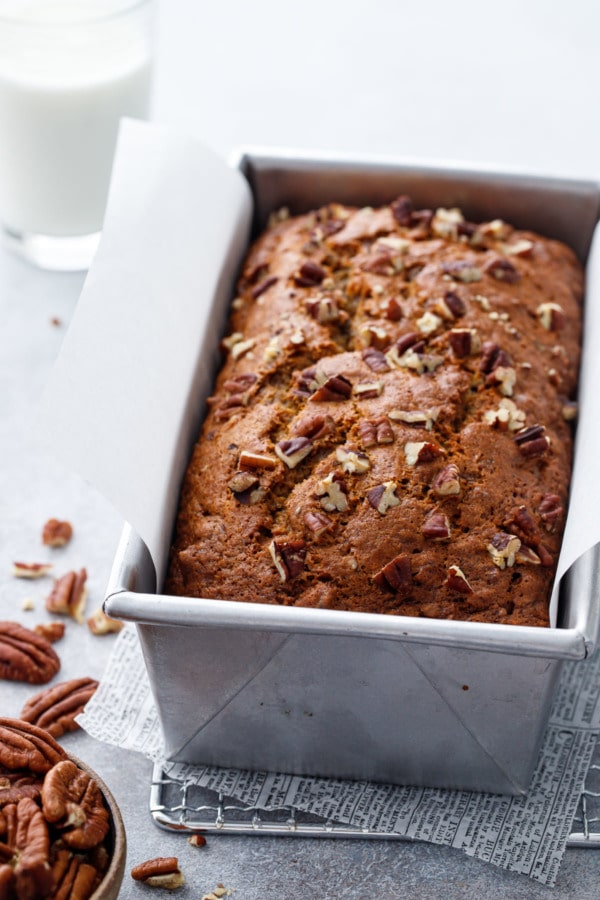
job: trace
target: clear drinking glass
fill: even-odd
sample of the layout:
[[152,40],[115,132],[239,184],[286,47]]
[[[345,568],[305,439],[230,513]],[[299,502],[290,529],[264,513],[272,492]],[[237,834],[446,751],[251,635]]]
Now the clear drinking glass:
[[119,120],[123,115],[146,119],[149,109],[152,61],[153,0],[0,0],[0,217],[8,244],[41,267],[56,269],[85,269],[93,257],[101,231]]

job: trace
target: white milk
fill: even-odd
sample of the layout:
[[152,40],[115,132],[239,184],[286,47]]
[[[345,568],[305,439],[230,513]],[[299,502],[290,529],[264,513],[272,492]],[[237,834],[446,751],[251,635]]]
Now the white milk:
[[20,13],[29,8],[32,16],[40,12],[54,14],[52,24],[8,26],[0,19],[0,218],[11,231],[56,236],[93,234],[101,228],[119,120],[121,116],[145,117],[148,111],[151,65],[148,35],[125,15],[72,26],[60,24],[62,14],[81,8],[82,0],[53,4],[50,0],[21,4]]

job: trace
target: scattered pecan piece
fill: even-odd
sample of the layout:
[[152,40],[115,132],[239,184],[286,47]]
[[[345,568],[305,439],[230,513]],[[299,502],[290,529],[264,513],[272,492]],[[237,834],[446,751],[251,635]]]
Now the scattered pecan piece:
[[514,566],[517,554],[521,548],[521,542],[519,538],[514,535],[503,532],[497,532],[489,543],[487,549],[490,554],[495,565],[501,569]]
[[461,491],[459,468],[453,463],[450,463],[439,471],[433,480],[431,487],[433,493],[439,497],[454,496],[460,495]]
[[269,546],[269,551],[274,564],[280,576],[282,581],[286,582],[298,576],[304,571],[307,548],[305,542],[301,540],[283,541],[273,540]]
[[81,568],[79,572],[71,571],[55,580],[52,590],[46,600],[46,608],[50,613],[65,614],[82,624],[84,620],[84,612],[87,593],[85,586],[87,575],[86,568]]
[[44,545],[55,547],[61,547],[68,543],[72,538],[73,530],[70,522],[51,518],[44,524],[42,532],[42,541]]
[[336,447],[336,458],[341,465],[342,470],[346,473],[351,474],[363,474],[369,470],[370,466],[370,462],[368,457],[365,453],[344,447]]
[[184,876],[180,869],[177,857],[159,857],[142,862],[131,869],[131,877],[135,880],[153,887],[162,887],[171,890],[182,886],[185,882]]
[[565,312],[559,304],[549,302],[541,304],[537,309],[537,314],[541,324],[546,330],[555,332],[561,330],[565,327],[567,320]]
[[188,839],[188,843],[193,846],[198,847],[202,847],[206,846],[207,841],[203,834],[196,833],[191,835]]
[[278,464],[276,458],[270,455],[262,453],[257,453],[249,451],[244,451],[240,452],[239,465],[241,469],[254,468],[272,470],[276,468]]
[[46,576],[51,572],[53,567],[52,564],[46,563],[31,563],[20,561],[13,562],[13,575],[18,578],[33,579],[41,578]]
[[546,434],[544,426],[538,425],[534,425],[516,432],[514,436],[514,440],[521,455],[529,458],[543,454],[550,447],[550,440]]
[[538,507],[538,512],[548,532],[552,532],[556,530],[558,522],[562,519],[564,511],[559,496],[551,493],[546,493],[543,496]]
[[393,443],[395,439],[394,432],[386,416],[370,420],[361,420],[358,425],[359,434],[361,443],[364,448],[368,448],[380,444],[386,444]]
[[316,496],[320,498],[320,502],[323,509],[328,512],[339,511],[346,511],[348,507],[347,492],[347,487],[344,477],[341,473],[335,472],[330,474],[316,484]]
[[466,283],[480,281],[482,278],[482,272],[480,268],[467,260],[462,260],[444,263],[441,268],[444,274],[449,276],[454,280]]
[[86,704],[97,688],[98,682],[91,678],[84,677],[79,679],[74,679],[56,684],[40,692],[29,699],[25,704],[20,714],[20,718],[46,730],[55,738],[61,737],[64,733],[74,731],[79,727],[74,718],[84,709]]
[[444,293],[444,297],[437,301],[435,305],[435,311],[445,319],[450,320],[455,320],[462,317],[466,312],[466,307],[464,302],[456,291],[449,290]]
[[321,284],[325,278],[327,273],[319,264],[311,260],[307,260],[302,265],[298,273],[294,278],[295,284],[302,287],[315,287]]
[[354,395],[357,400],[372,399],[381,395],[384,389],[384,381],[374,381],[372,382],[363,382],[359,383],[354,386]]
[[310,399],[314,402],[333,401],[338,402],[348,400],[352,393],[352,384],[344,375],[336,375],[328,378],[312,395]]
[[305,458],[309,455],[313,448],[313,444],[311,440],[305,437],[299,437],[289,440],[284,440],[275,445],[274,449],[277,455],[285,464],[290,469],[294,468]]
[[60,668],[60,660],[48,641],[43,637],[27,628],[15,622],[6,621],[0,623],[0,679],[15,681],[22,681],[32,684],[44,684],[51,680]]
[[405,555],[398,555],[373,576],[374,583],[383,588],[385,587],[390,588],[402,596],[408,596],[412,587],[412,573],[410,556]]
[[106,615],[102,607],[98,607],[87,620],[87,626],[93,635],[100,636],[112,633],[117,633],[121,631],[124,626],[124,622],[112,618]]
[[336,300],[332,297],[323,295],[315,298],[308,298],[305,302],[305,306],[307,311],[311,317],[321,324],[325,324],[338,321],[340,318],[340,312]]
[[505,282],[509,284],[515,284],[520,280],[521,276],[519,272],[516,268],[509,260],[504,257],[497,257],[490,260],[485,266],[485,272],[489,274],[497,280]]
[[42,803],[45,820],[61,830],[62,841],[72,850],[85,850],[93,848],[102,842],[108,833],[110,821],[109,814],[99,787],[94,779],[70,760],[63,760],[55,765],[45,776],[42,791]]
[[334,433],[336,429],[335,420],[330,416],[310,412],[299,421],[295,423],[292,430],[294,434],[313,441]]
[[479,336],[476,329],[468,328],[454,328],[448,334],[448,340],[453,353],[457,358],[462,359],[479,352],[480,346]]
[[259,283],[251,290],[250,295],[252,299],[256,299],[278,281],[278,278],[275,276],[268,276]]
[[448,539],[451,533],[449,521],[447,516],[439,510],[432,510],[427,516],[422,525],[421,531],[424,536],[429,539],[439,541]]
[[28,770],[35,774],[44,774],[48,771],[57,763],[66,759],[66,753],[53,737],[44,730],[24,721],[10,718],[0,718],[0,765],[9,771],[22,770]]
[[444,452],[437,444],[427,441],[422,442],[407,442],[404,446],[405,457],[407,464],[411,467],[424,462],[429,462],[442,455]]
[[399,321],[404,317],[404,313],[401,305],[397,298],[391,297],[385,300],[382,306],[382,313],[389,321]]
[[498,366],[507,367],[511,367],[511,360],[508,354],[497,344],[493,342],[485,341],[482,347],[482,354],[479,368],[481,372],[487,375],[494,371]]
[[468,594],[473,593],[473,589],[469,583],[463,571],[456,564],[449,567],[445,584],[449,588],[460,593]]
[[304,514],[304,522],[308,529],[317,537],[329,530],[334,526],[334,522],[329,517],[317,510],[310,510]]
[[399,505],[400,501],[395,493],[397,486],[396,482],[392,481],[387,481],[368,490],[366,494],[367,499],[371,506],[384,516],[388,509]]
[[401,227],[408,227],[412,224],[413,208],[412,201],[410,197],[406,195],[401,195],[389,205],[395,220]]
[[390,367],[383,352],[372,346],[368,346],[363,350],[361,355],[363,360],[370,369],[375,372],[378,373],[389,371]]
[[43,637],[51,643],[55,643],[63,637],[65,632],[65,626],[63,622],[57,622],[40,623],[33,628],[34,632]]
[[236,500],[244,505],[253,505],[259,502],[263,499],[265,492],[260,486],[259,479],[252,473],[246,471],[242,471],[235,474],[228,484],[229,489],[232,491]]
[[409,410],[393,409],[388,412],[389,419],[416,427],[422,427],[428,430],[432,430],[433,424],[438,418],[439,412],[437,409],[415,410]]

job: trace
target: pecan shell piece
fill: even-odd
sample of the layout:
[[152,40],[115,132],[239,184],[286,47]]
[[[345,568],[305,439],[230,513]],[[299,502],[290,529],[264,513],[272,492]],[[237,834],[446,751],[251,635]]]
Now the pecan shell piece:
[[15,622],[3,620],[0,624],[0,679],[26,682],[32,684],[44,684],[51,680],[61,667],[59,658],[47,639],[31,630]]
[[68,758],[58,763],[46,774],[42,790],[42,808],[46,820],[62,831],[62,839],[67,846],[74,850],[88,850],[98,845],[107,835],[110,823],[109,814],[100,789],[95,780]]
[[98,682],[94,679],[85,677],[61,682],[41,691],[29,699],[25,704],[21,712],[21,719],[45,729],[55,738],[61,737],[64,733],[74,731],[79,727],[74,718],[84,709],[86,704],[97,688]]

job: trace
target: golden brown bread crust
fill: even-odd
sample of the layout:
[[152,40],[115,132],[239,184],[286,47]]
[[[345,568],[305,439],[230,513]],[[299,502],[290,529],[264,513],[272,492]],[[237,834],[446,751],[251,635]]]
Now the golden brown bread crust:
[[496,221],[475,226],[455,210],[415,211],[406,197],[380,209],[354,209],[332,204],[316,212],[277,222],[252,246],[243,269],[224,347],[226,356],[183,486],[166,592],[189,596],[515,624],[548,625],[548,598],[564,523],[572,450],[571,424],[580,348],[582,271],[573,253],[562,244]]

